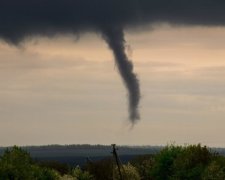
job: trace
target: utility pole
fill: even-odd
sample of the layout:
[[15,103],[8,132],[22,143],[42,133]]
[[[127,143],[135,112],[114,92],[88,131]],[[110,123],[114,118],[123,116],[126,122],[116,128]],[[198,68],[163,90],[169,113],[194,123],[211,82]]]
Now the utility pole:
[[123,177],[121,171],[121,162],[120,162],[116,149],[117,151],[116,144],[112,144],[113,151],[112,152],[116,162],[118,169],[120,180],[123,180]]

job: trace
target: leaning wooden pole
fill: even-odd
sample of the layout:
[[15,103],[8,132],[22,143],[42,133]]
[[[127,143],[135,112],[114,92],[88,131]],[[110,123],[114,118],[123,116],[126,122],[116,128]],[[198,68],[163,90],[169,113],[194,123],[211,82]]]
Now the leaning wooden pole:
[[123,180],[123,177],[121,171],[121,166],[118,156],[116,149],[116,144],[112,144],[113,151],[112,152],[116,162],[118,168],[120,180]]

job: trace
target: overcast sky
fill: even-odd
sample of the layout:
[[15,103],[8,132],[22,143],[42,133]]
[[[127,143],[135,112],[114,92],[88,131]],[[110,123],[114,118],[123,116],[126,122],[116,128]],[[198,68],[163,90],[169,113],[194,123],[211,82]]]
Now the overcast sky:
[[127,53],[134,63],[134,69],[140,81],[142,95],[140,105],[141,120],[132,128],[128,120],[127,102],[127,92],[120,77],[111,52],[100,36],[95,33],[88,33],[78,37],[74,36],[59,36],[51,39],[43,38],[35,38],[25,41],[19,48],[0,41],[0,146],[15,145],[68,144],[86,143],[95,144],[112,144],[110,143],[137,145],[163,145],[173,142],[179,144],[200,143],[204,145],[225,147],[225,60],[225,28],[217,27],[203,27],[199,26],[189,27],[171,27],[167,25],[160,25],[154,29],[126,31],[125,34],[128,46]]

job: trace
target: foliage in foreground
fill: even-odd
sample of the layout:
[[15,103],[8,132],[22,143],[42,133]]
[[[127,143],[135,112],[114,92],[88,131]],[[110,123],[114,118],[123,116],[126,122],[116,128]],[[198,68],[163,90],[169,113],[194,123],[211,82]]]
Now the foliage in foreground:
[[78,166],[72,170],[71,175],[73,177],[77,179],[78,180],[93,180],[94,178],[93,174],[92,176],[88,171],[82,171],[80,167]]
[[[156,155],[149,155],[139,156],[132,160],[130,163],[122,165],[121,169],[123,180],[225,180],[225,157],[219,155],[210,151],[207,147],[199,145],[180,146],[168,145]],[[0,160],[0,180],[15,180],[13,179],[22,180],[72,180],[113,180],[120,180],[120,175],[113,159],[104,159],[100,161],[87,163],[82,169],[78,166],[73,168],[56,162],[51,162],[43,163],[33,161],[29,153],[22,149],[15,146],[15,147],[6,150]]]
[[3,180],[10,180],[15,179],[22,180],[41,179],[39,180],[45,179],[52,180],[59,179],[59,174],[55,170],[47,168],[42,168],[36,165],[32,160],[29,154],[25,151],[15,146],[11,149],[7,149],[4,153],[0,160],[0,179]]
[[202,180],[200,179],[207,180],[221,180],[225,179],[225,157],[219,155],[210,151],[207,147],[203,147],[199,144],[200,145],[178,146],[170,145],[166,147],[161,151],[153,157],[147,157],[149,159],[135,160],[139,162],[134,162],[134,164],[137,168],[142,179],[157,180]]
[[[137,170],[134,166],[129,163],[125,164],[127,165],[122,165],[121,170],[121,174],[123,179],[126,180],[141,180],[140,176]],[[115,168],[114,179],[116,180],[120,180],[120,176],[118,170],[118,168]]]

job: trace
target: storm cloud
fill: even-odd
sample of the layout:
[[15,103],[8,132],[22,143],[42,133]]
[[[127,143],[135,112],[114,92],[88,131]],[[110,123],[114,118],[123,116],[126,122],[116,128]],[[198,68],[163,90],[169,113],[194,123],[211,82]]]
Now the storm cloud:
[[42,35],[51,36],[55,34],[74,33],[86,31],[94,31],[101,30],[101,27],[106,25],[117,26],[124,28],[131,28],[138,25],[150,24],[162,22],[166,22],[174,24],[199,25],[225,25],[225,1],[221,0],[19,0],[0,0],[0,37],[4,39],[15,43],[21,41],[23,38],[36,35]]
[[112,50],[120,73],[128,90],[129,98],[130,119],[134,122],[139,118],[138,108],[140,97],[140,93],[139,82],[133,70],[133,66],[127,57],[125,51],[125,46],[124,29],[132,29],[138,26],[153,25],[156,23],[168,23],[176,25],[191,25],[214,26],[221,26],[225,25],[225,0],[0,0],[0,38],[9,43],[16,45],[29,38],[37,36],[42,36],[53,37],[56,35],[63,35],[68,33],[73,34],[81,34],[84,32],[93,31],[102,34],[102,36]]

